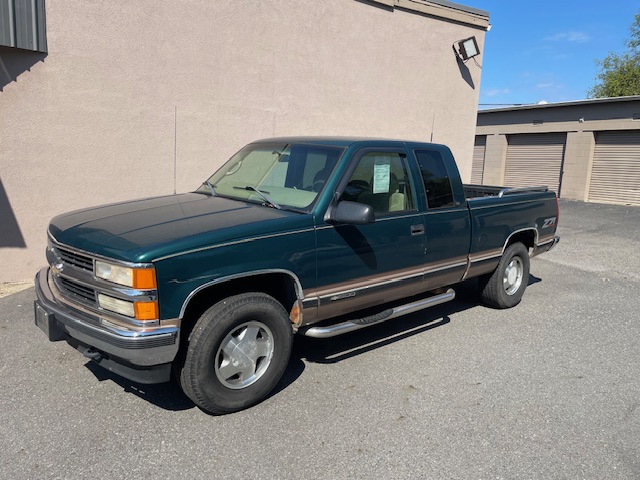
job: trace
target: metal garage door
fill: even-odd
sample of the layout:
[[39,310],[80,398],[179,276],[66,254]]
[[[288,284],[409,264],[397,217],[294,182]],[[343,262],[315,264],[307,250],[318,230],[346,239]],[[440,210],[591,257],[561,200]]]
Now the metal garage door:
[[566,133],[560,134],[532,134],[510,135],[508,139],[508,143],[504,186],[516,187],[521,186],[536,186],[545,185],[560,195],[561,176],[566,138]]
[[480,185],[483,183],[483,178],[484,164],[486,144],[486,136],[476,136],[475,141],[473,153],[472,163],[471,184],[475,184]]
[[589,201],[640,205],[640,129],[631,131],[607,132],[597,133],[589,191]]

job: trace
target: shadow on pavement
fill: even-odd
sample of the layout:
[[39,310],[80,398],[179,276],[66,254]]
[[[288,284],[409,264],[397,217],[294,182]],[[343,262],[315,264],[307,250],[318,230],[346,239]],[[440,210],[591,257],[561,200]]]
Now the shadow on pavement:
[[88,361],[85,365],[99,381],[111,380],[118,385],[123,388],[124,392],[133,394],[165,410],[178,411],[186,410],[195,407],[194,403],[186,396],[175,382],[148,385],[130,381],[111,372],[92,361]]
[[[542,282],[542,279],[540,278],[530,274],[529,276],[528,285],[529,286],[533,285],[537,283]],[[526,293],[525,294],[526,296]]]
[[477,282],[473,279],[456,286],[456,299],[448,303],[427,309],[346,334],[326,339],[319,339],[300,336],[296,336],[294,346],[294,357],[302,358],[311,362],[328,364],[340,362],[371,351],[448,324],[451,320],[450,315],[479,305],[477,297]]
[[[455,286],[456,297],[454,301],[430,308],[357,331],[328,339],[318,339],[296,335],[293,355],[298,358],[317,363],[336,363],[428,331],[435,328],[444,326],[451,321],[449,316],[458,312],[482,305],[479,298],[478,284],[477,279],[472,279]],[[528,286],[541,282],[540,278],[529,275]]]
[[[124,392],[132,394],[162,409],[172,411],[182,411],[196,407],[192,400],[187,397],[175,381],[159,384],[142,384],[128,380],[115,374],[92,361],[88,361],[84,366],[100,381],[109,380],[120,386]],[[292,357],[281,380],[265,399],[273,397],[293,383],[304,372],[304,364],[300,358]]]
[[[318,339],[295,335],[292,355],[285,373],[276,387],[266,398],[275,396],[297,380],[302,374],[305,368],[305,361],[324,364],[331,364],[347,360],[351,358],[448,324],[450,320],[450,315],[481,305],[479,301],[477,279],[472,279],[456,286],[456,297],[454,301],[347,334],[327,339]],[[176,382],[152,385],[146,385],[132,382],[114,374],[89,360],[85,366],[92,372],[99,381],[110,380],[122,387],[125,392],[133,394],[165,410],[179,411],[195,408],[194,404],[182,391]],[[540,278],[529,275],[528,286],[541,282]]]

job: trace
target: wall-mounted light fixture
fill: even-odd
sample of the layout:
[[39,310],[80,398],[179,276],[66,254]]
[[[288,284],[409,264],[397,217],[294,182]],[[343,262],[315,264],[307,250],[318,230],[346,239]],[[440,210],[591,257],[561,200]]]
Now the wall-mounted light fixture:
[[480,52],[475,36],[473,36],[466,39],[456,42],[457,47],[456,51],[464,61],[474,57],[480,54]]

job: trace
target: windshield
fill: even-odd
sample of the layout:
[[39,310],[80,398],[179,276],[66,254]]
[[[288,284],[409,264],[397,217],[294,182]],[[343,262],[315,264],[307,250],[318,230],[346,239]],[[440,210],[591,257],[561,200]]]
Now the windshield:
[[304,144],[259,143],[248,145],[237,153],[204,183],[196,192],[223,196],[267,205],[276,208],[290,208],[302,211],[308,211],[315,201],[318,194],[324,186],[343,151],[342,148]]

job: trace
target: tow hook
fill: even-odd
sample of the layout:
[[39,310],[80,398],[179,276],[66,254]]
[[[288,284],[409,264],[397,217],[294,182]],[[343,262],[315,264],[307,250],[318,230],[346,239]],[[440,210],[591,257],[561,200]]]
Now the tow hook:
[[95,361],[98,362],[102,359],[103,356],[101,352],[92,347],[89,347],[81,352],[85,357]]

